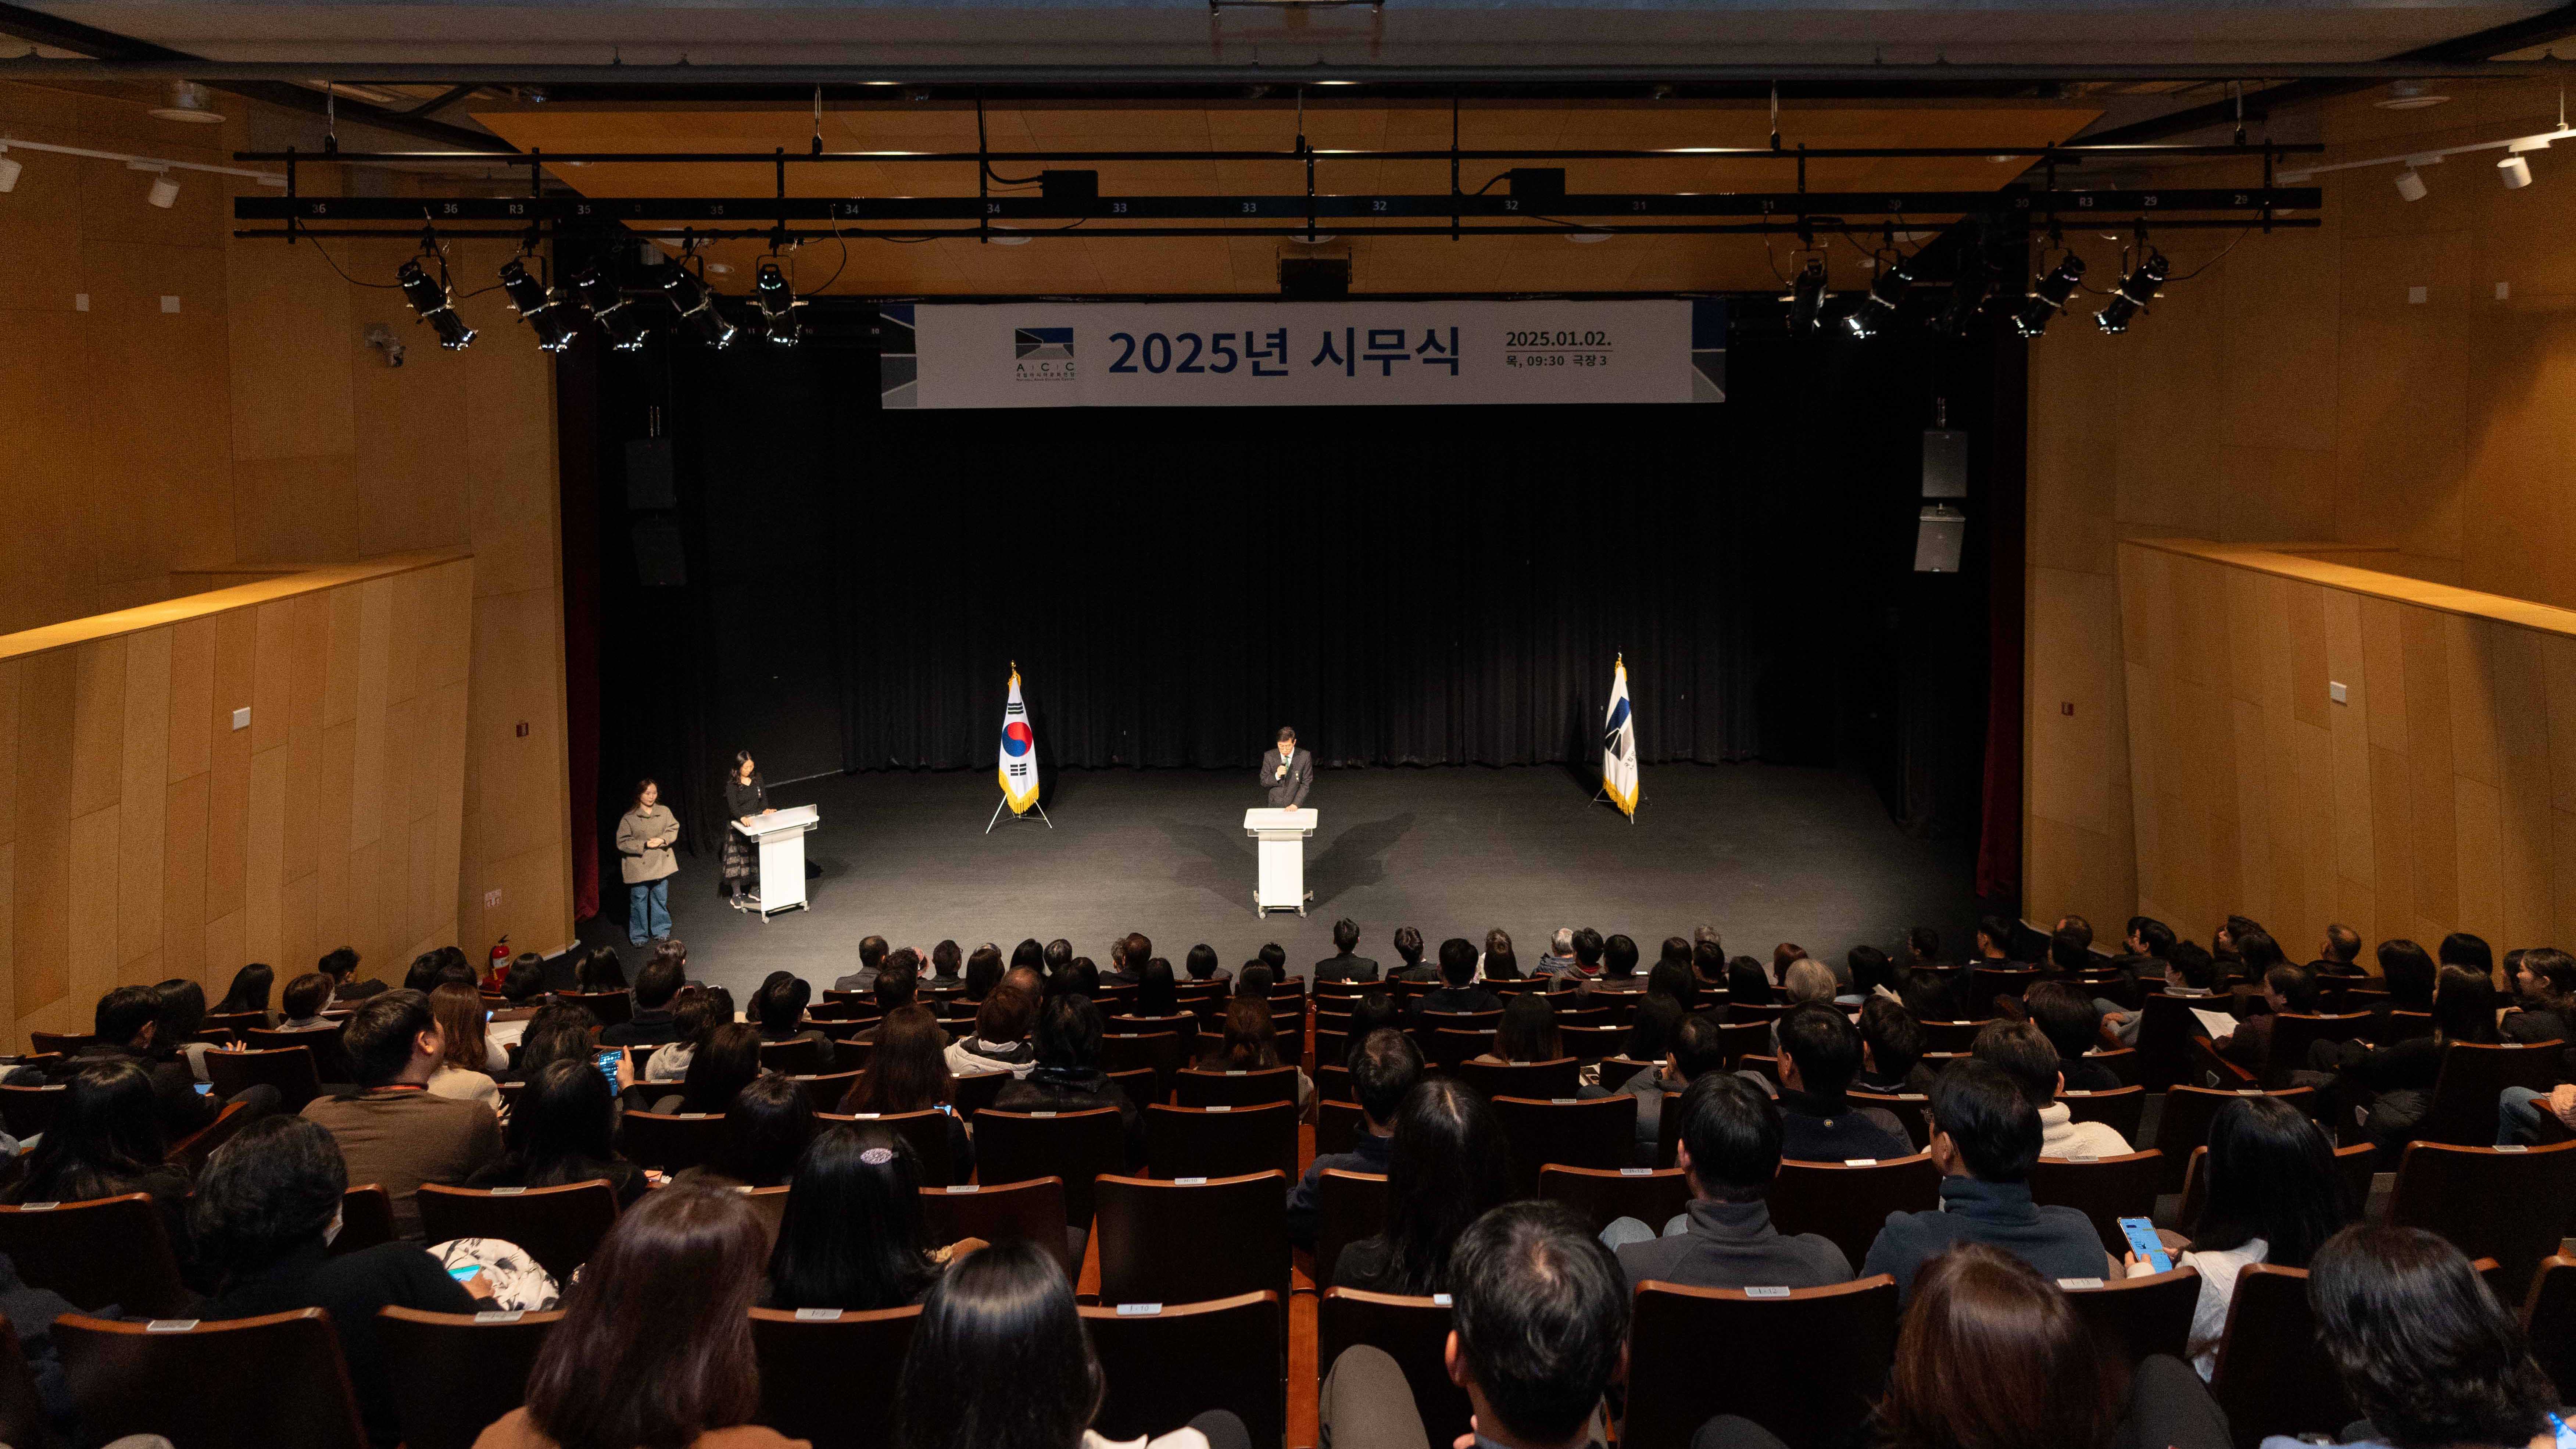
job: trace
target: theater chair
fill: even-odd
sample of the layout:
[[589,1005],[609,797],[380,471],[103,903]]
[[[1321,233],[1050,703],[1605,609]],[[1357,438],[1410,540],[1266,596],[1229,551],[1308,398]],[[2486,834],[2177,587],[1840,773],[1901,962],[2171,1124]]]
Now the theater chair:
[[68,1090],[67,1085],[0,1085],[0,1129],[23,1142],[39,1135],[49,1129]]
[[[1746,1020],[1740,1018],[1720,1025],[1720,1050],[1728,1070],[1734,1070],[1746,1055],[1770,1052],[1773,1045],[1771,1033],[1772,1018]],[[1746,1007],[1729,1009],[1750,1012],[1756,1008]]]
[[1153,1073],[1154,1089],[1138,1101],[1140,1105],[1169,1100],[1177,1075],[1192,1061],[1190,1049],[1196,1034],[1192,1025],[1187,1036],[1168,1027],[1148,1032],[1124,1032],[1102,1036],[1103,1068],[1117,1073],[1143,1068]]
[[2200,1290],[2199,1274],[2190,1267],[2178,1267],[2168,1272],[2138,1278],[2060,1279],[2059,1283],[2105,1353],[2134,1367],[2147,1356],[2162,1354],[2184,1358]]
[[1861,1264],[1890,1212],[1927,1210],[1938,1205],[1940,1172],[1926,1153],[1873,1162],[1831,1163],[1784,1161],[1769,1195],[1771,1217],[1781,1234],[1817,1232],[1837,1244],[1855,1267]]
[[1387,1176],[1328,1168],[1321,1174],[1317,1192],[1316,1241],[1312,1252],[1315,1284],[1330,1286],[1341,1250],[1351,1243],[1382,1232],[1386,1223]]
[[1354,1102],[1318,1096],[1313,1149],[1318,1156],[1351,1151],[1359,1136],[1368,1131],[1364,1111]]
[[1297,1109],[1291,1104],[1273,1102],[1249,1107],[1212,1106],[1199,1108],[1152,1105],[1144,1109],[1150,1175],[1159,1178],[1233,1176],[1275,1170],[1293,1179],[1298,1173]]
[[1881,1093],[1853,1090],[1847,1095],[1855,1105],[1881,1108],[1896,1116],[1904,1126],[1912,1142],[1928,1146],[1930,1138],[1928,1095],[1919,1093]]
[[[1861,1430],[1892,1366],[1899,1315],[1895,1280],[1881,1273],[1846,1284],[1795,1290],[1700,1289],[1650,1281],[1637,1288],[1629,1338],[1629,1390],[1620,1449],[1686,1449],[1700,1425],[1717,1414],[1737,1414],[1759,1424],[1794,1447],[1841,1443]],[[1724,1372],[1712,1372],[1710,1345],[1725,1344]]]
[[926,1186],[920,1189],[925,1216],[933,1242],[944,1245],[972,1236],[993,1244],[1009,1241],[1031,1241],[1055,1256],[1070,1282],[1078,1275],[1078,1264],[1070,1258],[1065,1232],[1064,1182],[1058,1177],[1046,1176],[1017,1182],[987,1185]]
[[1426,1065],[1445,1073],[1456,1073],[1462,1064],[1476,1056],[1491,1054],[1499,1031],[1493,1028],[1465,1028],[1444,1026],[1431,1030],[1422,1045]]
[[134,1193],[83,1202],[0,1206],[0,1248],[27,1284],[53,1290],[87,1312],[116,1307],[128,1315],[158,1315],[182,1310],[192,1297],[182,1283],[161,1212],[146,1193]]
[[15,1449],[64,1449],[61,1441],[53,1431],[43,1399],[19,1336],[5,1318],[0,1318],[0,1441]]
[[164,1161],[183,1170],[192,1182],[212,1155],[238,1132],[246,1121],[244,1103],[226,1103],[213,1121],[170,1146]]
[[[2236,1449],[2258,1449],[2266,1436],[2312,1433],[2334,1435],[2360,1415],[2343,1391],[2338,1375],[2319,1342],[2307,1292],[2308,1271],[2257,1263],[2240,1270],[2209,1388],[2227,1417]],[[2479,1259],[2474,1266],[2492,1282],[2496,1264]]]
[[1626,1025],[1565,1025],[1560,1022],[1559,1033],[1562,1048],[1580,1064],[1591,1064],[1619,1054],[1630,1031]]
[[1409,1297],[1345,1288],[1327,1288],[1318,1306],[1318,1379],[1329,1375],[1342,1350],[1361,1343],[1386,1351],[1404,1373],[1431,1446],[1442,1449],[1469,1432],[1472,1407],[1464,1391],[1451,1381],[1445,1367],[1446,1343],[1453,1323],[1449,1296]]
[[2118,1131],[2123,1139],[2135,1144],[2140,1134],[2146,1094],[2144,1087],[2131,1085],[2116,1088],[2087,1091],[2065,1091],[2056,1099],[2069,1108],[2071,1121],[2103,1123]]
[[1209,1301],[1116,1307],[1079,1308],[1104,1372],[1107,1396],[1093,1426],[1105,1439],[1126,1440],[1169,1432],[1209,1409],[1229,1409],[1244,1421],[1253,1449],[1285,1449],[1284,1311],[1277,1294],[1265,1292]]
[[2524,1296],[2541,1261],[2557,1252],[2576,1212],[2576,1141],[2537,1147],[2473,1147],[2418,1141],[2405,1146],[2388,1215],[2392,1223],[2436,1231],[2472,1258],[2494,1258],[2499,1265],[2496,1283],[2501,1296],[2512,1302]]
[[2153,1150],[2089,1159],[2042,1157],[2035,1162],[2029,1180],[2033,1200],[2038,1204],[2069,1206],[2084,1212],[2115,1256],[2125,1250],[2125,1235],[2117,1223],[2120,1217],[2151,1217],[2165,1175],[2161,1153]]
[[920,1182],[927,1184],[948,1184],[958,1176],[950,1159],[949,1114],[933,1108],[903,1113],[818,1114],[818,1131],[842,1124],[879,1127],[901,1138],[911,1147],[918,1164]]
[[561,1283],[569,1283],[574,1270],[586,1262],[614,1225],[618,1211],[615,1192],[605,1180],[595,1180],[549,1187],[505,1187],[481,1190],[422,1183],[416,1197],[425,1241],[435,1243],[466,1237],[495,1238],[518,1245]]
[[41,1031],[30,1031],[31,1052],[38,1054],[51,1054],[68,1056],[97,1043],[95,1035],[83,1033],[65,1033]]
[[313,1308],[230,1321],[168,1320],[134,1322],[65,1315],[51,1327],[84,1429],[103,1441],[131,1434],[158,1434],[190,1449],[268,1449],[285,1444],[301,1449],[369,1449],[328,1313]]
[[619,1125],[619,1150],[628,1160],[672,1174],[710,1162],[718,1156],[725,1132],[722,1114],[688,1113],[667,1114],[629,1110],[622,1114]]
[[2367,1034],[2371,1019],[2367,1011],[2338,1014],[2275,1013],[2262,1080],[2265,1086],[2287,1085],[2290,1072],[2308,1068],[2310,1049],[2319,1041],[2347,1042]]
[[757,1422],[791,1439],[809,1440],[815,1449],[880,1449],[892,1441],[894,1425],[891,1411],[920,1309],[918,1305],[876,1311],[751,1309],[752,1335],[760,1371],[761,1407]]
[[1546,1099],[1574,1096],[1579,1088],[1579,1060],[1569,1056],[1542,1062],[1496,1064],[1466,1060],[1457,1067],[1457,1074],[1467,1087],[1486,1097],[1507,1096]]
[[990,1108],[1000,1091],[1015,1079],[1011,1072],[1004,1070],[959,1075],[953,1079],[951,1098],[956,1111],[971,1123],[975,1113]]
[[760,1225],[764,1238],[764,1254],[774,1251],[778,1237],[783,1230],[783,1221],[789,1187],[785,1185],[755,1188],[737,1186],[735,1190],[751,1208]]
[[1104,1175],[1096,1184],[1100,1267],[1099,1301],[1104,1305],[1182,1302],[1270,1292],[1284,1308],[1289,1290],[1290,1255],[1285,1234],[1285,1181],[1279,1173],[1263,1172],[1250,1175],[1181,1182]]
[[2493,1044],[2454,1042],[2445,1048],[2432,1100],[2414,1139],[2418,1142],[2467,1146],[2491,1146],[2496,1138],[2497,1101],[2505,1087],[2522,1086],[2546,1094],[2554,1085],[2564,1042],[2555,1041]]
[[1636,1151],[1635,1124],[1638,1098],[1621,1095],[1593,1100],[1496,1097],[1491,1103],[1510,1147],[1510,1185],[1515,1198],[1536,1195],[1541,1168],[1549,1163],[1610,1169],[1632,1164]]
[[[2362,1216],[2369,1203],[2374,1175],[2376,1152],[2371,1144],[2365,1142],[2334,1149],[2338,1175],[2347,1195],[2352,1217]],[[2207,1147],[2195,1148],[2187,1168],[2177,1223],[2187,1230],[2198,1221],[2204,1202]]]
[[378,1184],[364,1184],[347,1188],[343,1197],[341,1231],[331,1240],[330,1251],[335,1256],[393,1241],[394,1229],[390,1195]]
[[482,1430],[524,1404],[526,1382],[548,1329],[563,1316],[560,1312],[498,1311],[447,1315],[390,1305],[380,1310],[375,1330],[389,1362],[403,1366],[391,1377],[405,1449],[470,1449]]
[[[2269,1095],[2289,1103],[2313,1118],[2317,1109],[2314,1088],[2296,1087],[2268,1092],[2254,1086],[2230,1091],[2182,1085],[2171,1088],[2165,1095],[2154,1146],[2164,1154],[2164,1178],[2159,1190],[2167,1192],[2180,1191],[2192,1152],[2206,1145],[2210,1123],[2219,1111],[2233,1098]],[[2489,1105],[2490,1137],[2494,1113],[2492,1099]]]
[[1991,1018],[1974,1020],[1924,1020],[1920,1024],[1924,1032],[1926,1050],[1950,1052],[1970,1051],[1976,1034],[1991,1022]]
[[1541,1168],[1539,1197],[1568,1206],[1586,1221],[1589,1231],[1596,1234],[1619,1217],[1634,1217],[1659,1234],[1667,1220],[1686,1210],[1692,1195],[1684,1174],[1679,1168],[1655,1169],[1625,1166],[1609,1170],[1550,1164]]
[[1177,1104],[1184,1107],[1205,1107],[1215,1105],[1246,1107],[1285,1102],[1293,1109],[1298,1105],[1298,1068],[1286,1065],[1276,1068],[1257,1070],[1180,1070],[1174,1077]]
[[279,1112],[293,1115],[322,1092],[314,1050],[301,1044],[286,1048],[205,1053],[204,1061],[214,1093],[229,1099],[252,1086],[263,1083],[275,1086],[280,1094]]
[[819,1115],[837,1112],[844,1097],[863,1075],[859,1070],[845,1072],[794,1074],[794,1079],[805,1094],[810,1110]]
[[557,1000],[563,1003],[580,1006],[590,1011],[603,1027],[620,1025],[631,1021],[632,997],[628,990],[622,989],[591,993],[571,992],[558,994]]
[[1127,1171],[1125,1122],[1116,1107],[1057,1113],[979,1111],[974,1119],[978,1156],[978,1178],[987,1183],[1004,1184],[1051,1176],[1062,1182],[1068,1256],[1078,1274],[1094,1212],[1094,1179],[1104,1174],[1119,1174]]
[[2554,1254],[2542,1261],[2521,1309],[2521,1323],[2534,1355],[2556,1384],[2576,1383],[2576,1259]]

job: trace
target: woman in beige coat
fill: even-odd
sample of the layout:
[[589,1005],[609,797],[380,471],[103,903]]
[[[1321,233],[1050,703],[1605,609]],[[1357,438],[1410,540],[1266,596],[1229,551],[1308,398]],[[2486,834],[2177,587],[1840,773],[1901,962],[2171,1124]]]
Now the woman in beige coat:
[[648,777],[640,781],[629,810],[620,818],[616,839],[623,880],[628,886],[630,901],[628,925],[630,943],[639,946],[669,938],[668,883],[676,868],[672,847],[680,830],[675,815],[658,801],[658,783]]

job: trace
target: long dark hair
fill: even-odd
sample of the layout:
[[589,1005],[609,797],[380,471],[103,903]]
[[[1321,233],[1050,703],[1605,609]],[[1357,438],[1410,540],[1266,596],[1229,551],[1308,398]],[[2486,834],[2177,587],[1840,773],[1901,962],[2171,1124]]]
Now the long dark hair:
[[902,1113],[929,1110],[950,1099],[954,1083],[944,1055],[948,1037],[928,1008],[912,1003],[889,1012],[880,1028],[868,1068],[846,1092],[840,1107],[846,1112]]
[[1034,1040],[1036,1074],[1058,1082],[1089,1082],[1099,1078],[1102,1044],[1102,1019],[1088,996],[1062,995],[1046,1000],[1039,1011]]
[[1019,1239],[975,1251],[940,1277],[927,1294],[906,1357],[897,1399],[895,1449],[1069,1449],[1079,1443],[1102,1399],[1105,1382],[1067,1281],[1054,1258],[1032,1243]]
[[1727,970],[1728,1002],[1729,1007],[1737,1004],[1766,1005],[1774,1001],[1774,989],[1760,961],[1749,956],[1738,956],[1730,960]]
[[526,1405],[531,1424],[562,1449],[682,1449],[707,1431],[747,1424],[760,1409],[759,1376],[747,1311],[762,1275],[764,1240],[758,1220],[741,1195],[721,1186],[681,1182],[652,1193],[622,1214],[566,1297],[563,1318],[546,1336],[527,1381]]
[[2494,1043],[2497,1039],[2496,1013],[2499,1002],[2489,975],[2460,966],[2445,966],[2439,969],[2432,1012],[2436,1034],[2444,1042]]
[[1158,957],[1149,960],[1142,968],[1133,1004],[1133,1014],[1142,1017],[1166,1017],[1178,1014],[1177,986],[1169,961]]
[[295,1116],[268,1116],[247,1126],[215,1153],[199,1177],[188,1214],[201,1265],[213,1275],[219,1287],[238,1281],[307,1246],[318,1247],[342,1207],[347,1185],[345,1160],[337,1142],[317,1123]]
[[2023,1261],[1986,1244],[1965,1243],[1932,1259],[1918,1273],[1902,1322],[1888,1393],[1876,1408],[1878,1442],[1889,1449],[2099,1449],[2111,1441],[2126,1390],[2120,1365],[2098,1351],[2092,1333],[2061,1290]]
[[580,992],[593,993],[628,989],[629,985],[621,959],[614,947],[603,945],[594,948],[582,956],[576,964],[576,983]]
[[1562,1056],[1554,1006],[1543,992],[1525,991],[1515,996],[1506,1007],[1501,1018],[1493,1050],[1504,1061],[1518,1063],[1552,1061]]
[[782,1309],[825,1308],[865,1311],[899,1307],[916,1301],[937,1275],[920,1200],[918,1163],[908,1143],[882,1127],[839,1124],[813,1138],[799,1160],[769,1267],[769,1306]]
[[224,997],[213,1009],[216,1014],[224,1014],[267,1011],[274,982],[274,970],[269,964],[255,962],[244,965],[236,972]]
[[163,1163],[167,1148],[150,1075],[130,1060],[110,1058],[85,1066],[70,1077],[53,1120],[30,1155],[24,1174],[7,1191],[5,1201],[83,1201],[137,1190],[139,1180]]
[[1629,1025],[1629,1031],[1620,1053],[1631,1060],[1658,1061],[1670,1050],[1676,1033],[1685,1014],[1681,1003],[1672,997],[1650,992],[1637,1007]]
[[[631,795],[628,810],[628,814],[643,808],[643,794],[648,789],[658,789],[658,782],[653,778],[648,776],[638,780]],[[660,803],[657,798],[657,808]]]
[[756,1188],[787,1184],[818,1124],[803,1087],[791,1077],[777,1072],[763,1072],[738,1092],[727,1110],[717,1166],[738,1181]]
[[1218,1060],[1224,1068],[1238,1070],[1268,1070],[1282,1065],[1277,1043],[1276,1026],[1267,1000],[1236,996],[1228,1002],[1221,1023],[1221,1046]]
[[596,1016],[585,1007],[557,1001],[538,1008],[529,1020],[521,1044],[516,1068],[525,1076],[532,1076],[547,1064],[559,1060],[574,1060],[589,1066],[594,1040],[601,1025]]
[[1500,1124],[1488,1102],[1458,1081],[1446,1077],[1424,1080],[1411,1091],[1397,1111],[1390,1148],[1385,1233],[1390,1249],[1382,1291],[1419,1296],[1447,1290],[1448,1255],[1456,1238],[1475,1218],[1507,1198],[1506,1150]]
[[153,989],[159,997],[160,1005],[154,1041],[154,1050],[165,1053],[174,1051],[201,1030],[207,1009],[205,993],[200,983],[182,978],[173,978],[159,983]]
[[2279,1267],[2305,1268],[2318,1247],[2356,1216],[2325,1133],[2298,1109],[2275,1097],[2252,1097],[2229,1101],[2215,1116],[2209,1130],[2203,1207],[2189,1247],[2194,1251],[2231,1250],[2259,1237],[2268,1244],[2265,1261]]
[[2358,1223],[2341,1231],[2317,1252],[2310,1270],[2309,1295],[2322,1343],[2351,1399],[2381,1436],[2399,1449],[2460,1445],[2518,1446],[2548,1431],[2548,1416],[2561,1401],[2547,1374],[2535,1363],[2513,1315],[2501,1306],[2460,1249],[2432,1232],[2380,1223]]
[[2376,957],[2381,969],[2383,984],[2390,997],[2390,1005],[2395,1009],[2424,1010],[2429,1008],[2435,985],[2436,967],[2431,955],[2419,944],[2411,940],[2399,938],[2382,941],[2376,949]]
[[719,1113],[728,1111],[736,1095],[760,1073],[759,1030],[748,1023],[727,1020],[717,1023],[693,1053],[681,1085],[684,1111]]
[[534,1187],[551,1186],[600,1178],[603,1166],[614,1161],[615,1100],[604,1076],[585,1060],[559,1059],[547,1063],[529,1080],[514,1104],[509,1125],[510,1145],[524,1174],[519,1185]]

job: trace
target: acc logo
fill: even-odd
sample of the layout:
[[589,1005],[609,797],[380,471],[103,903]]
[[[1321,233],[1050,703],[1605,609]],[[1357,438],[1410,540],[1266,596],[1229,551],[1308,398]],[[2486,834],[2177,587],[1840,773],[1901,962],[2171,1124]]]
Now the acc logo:
[[1074,329],[1067,327],[1036,327],[1014,329],[1015,379],[1021,381],[1044,381],[1071,380],[1074,376]]

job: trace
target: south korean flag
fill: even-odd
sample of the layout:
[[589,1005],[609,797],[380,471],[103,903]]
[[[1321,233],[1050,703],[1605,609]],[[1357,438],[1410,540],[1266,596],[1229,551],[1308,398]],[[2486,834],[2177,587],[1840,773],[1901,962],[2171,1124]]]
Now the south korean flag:
[[1614,664],[1614,680],[1604,728],[1603,790],[1624,812],[1633,818],[1638,798],[1638,776],[1632,711],[1623,655]]
[[1023,814],[1036,803],[1039,792],[1039,779],[1035,766],[1034,735],[1021,694],[1021,681],[1014,664],[1009,682],[1008,697],[999,748],[998,777],[1007,802],[1015,815]]

